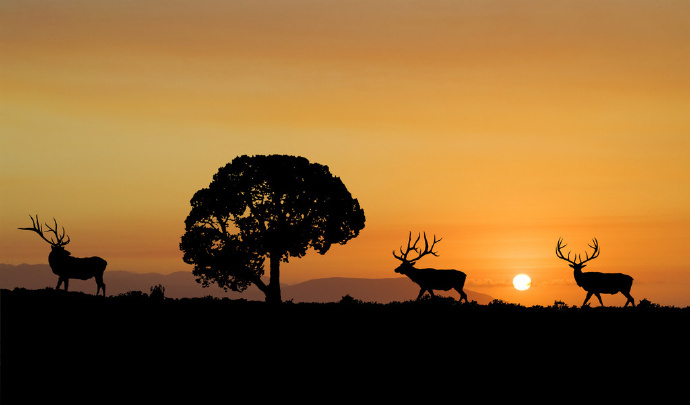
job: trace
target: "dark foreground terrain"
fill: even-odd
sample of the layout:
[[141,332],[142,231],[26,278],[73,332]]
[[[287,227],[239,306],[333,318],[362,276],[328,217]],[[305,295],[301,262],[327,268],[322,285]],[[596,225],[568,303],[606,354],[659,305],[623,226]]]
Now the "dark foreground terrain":
[[349,299],[329,304],[286,303],[277,307],[258,302],[222,299],[157,299],[141,294],[105,298],[62,290],[1,290],[1,381],[2,403],[33,403],[45,399],[64,400],[81,399],[90,402],[176,403],[257,402],[274,401],[320,403],[464,402],[468,398],[493,403],[499,399],[542,399],[558,403],[580,398],[617,401],[650,392],[662,403],[686,388],[690,355],[690,308],[660,307],[649,303],[633,308],[609,308],[525,307],[496,302],[489,305],[459,304],[450,299],[372,305]]

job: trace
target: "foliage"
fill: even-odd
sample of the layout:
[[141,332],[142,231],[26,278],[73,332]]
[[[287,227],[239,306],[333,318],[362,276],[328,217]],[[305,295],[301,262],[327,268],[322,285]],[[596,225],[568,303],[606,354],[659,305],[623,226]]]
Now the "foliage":
[[660,308],[660,304],[653,303],[649,300],[645,298],[643,298],[638,304],[638,308],[641,309],[655,309]]
[[131,290],[124,293],[118,294],[118,297],[126,298],[139,299],[144,299],[148,298],[148,294],[138,290]]
[[[204,286],[214,283],[227,290],[244,291],[252,283],[266,294],[267,300],[280,301],[279,262],[287,262],[290,257],[303,257],[310,247],[324,255],[333,244],[343,244],[358,235],[365,222],[364,212],[339,178],[332,175],[327,166],[311,163],[306,158],[280,155],[264,156],[240,156],[219,170],[208,187],[198,191],[191,200],[192,208],[185,222],[186,232],[182,237],[180,247],[184,254],[183,260],[194,266],[193,273]],[[264,261],[270,259],[270,284],[266,286],[261,278],[264,274]]]
[[165,297],[165,288],[162,284],[158,284],[150,287],[150,292],[149,297],[150,299],[162,301]]
[[495,299],[489,303],[488,306],[490,307],[511,308],[518,308],[523,307],[522,305],[518,304],[504,302],[504,301],[499,299]]
[[457,301],[456,299],[452,297],[436,295],[434,296],[428,295],[424,295],[419,300],[414,302],[424,303],[428,303],[432,305],[448,305],[450,306],[461,305],[461,301]]
[[354,304],[362,304],[363,302],[362,300],[356,299],[348,294],[347,294],[341,298],[340,303],[343,304],[349,305]]
[[556,299],[552,307],[551,308],[558,310],[566,310],[569,308],[567,304],[564,302]]

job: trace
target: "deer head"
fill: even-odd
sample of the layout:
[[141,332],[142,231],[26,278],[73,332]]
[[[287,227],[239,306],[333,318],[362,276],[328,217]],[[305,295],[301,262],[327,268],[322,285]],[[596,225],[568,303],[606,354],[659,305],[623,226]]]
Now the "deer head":
[[585,252],[586,256],[585,260],[581,260],[581,255],[574,255],[572,260],[570,260],[570,250],[568,253],[566,258],[560,250],[568,245],[564,244],[562,238],[559,238],[556,249],[556,253],[558,257],[568,262],[569,262],[569,266],[573,268],[576,272],[581,271],[582,268],[586,267],[585,263],[599,256],[600,251],[599,250],[598,241],[593,237],[593,245],[587,245],[594,249],[594,251],[591,257]]
[[54,234],[55,239],[54,241],[52,235],[49,239],[44,236],[44,232],[40,223],[37,214],[35,219],[30,216],[32,223],[32,228],[19,228],[17,229],[36,232],[42,239],[50,244],[53,252],[69,255],[71,253],[64,249],[64,246],[70,242],[70,238],[66,234],[63,226],[62,230],[61,236],[58,231],[58,226],[54,217],[54,228],[52,228],[47,223],[45,224],[49,231]]
[[[400,256],[396,255],[396,251],[393,251],[393,256],[402,262],[400,266],[395,269],[395,272],[406,275],[410,270],[414,268],[415,263],[424,256],[430,254],[438,256],[437,252],[434,252],[433,249],[436,243],[441,241],[441,239],[436,240],[435,235],[434,236],[433,242],[430,247],[425,232],[424,236],[425,249],[422,251],[416,246],[421,238],[421,233],[411,246],[411,231],[408,238],[408,242],[406,250],[404,252],[402,245],[400,248]],[[416,253],[416,257],[412,258],[408,258],[409,253],[413,251]]]

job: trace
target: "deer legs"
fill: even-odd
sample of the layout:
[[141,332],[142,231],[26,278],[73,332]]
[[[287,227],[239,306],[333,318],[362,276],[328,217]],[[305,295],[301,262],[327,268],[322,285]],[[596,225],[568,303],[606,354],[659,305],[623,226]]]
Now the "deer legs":
[[97,296],[102,288],[104,298],[105,296],[105,288],[106,286],[104,282],[103,281],[102,277],[96,277],[97,288],[97,292],[96,294]]
[[[434,294],[434,290],[430,288],[421,288],[423,289],[419,290],[419,295],[417,296],[417,300],[421,299],[425,292],[429,291],[429,296],[430,294],[431,298],[435,298],[437,294]],[[460,302],[465,299],[465,302],[469,302],[467,300],[467,294],[461,289],[456,288],[455,291],[457,291],[460,295]]]
[[586,297],[582,305],[584,307],[593,294],[597,297],[602,307],[604,306],[603,302],[599,293],[588,292]]
[[[96,295],[98,295],[101,290],[103,291],[103,296],[105,296],[105,292],[106,286],[101,276],[101,278],[96,278],[97,287],[97,291]],[[58,280],[58,283],[55,289],[59,290],[61,285],[64,283],[64,288],[66,292],[68,289],[69,282],[69,278],[60,277]]]
[[61,277],[58,279],[58,283],[56,287],[56,290],[59,290],[60,287],[63,282],[64,282],[65,290],[66,292],[68,290],[68,286],[69,280],[70,279]]
[[424,295],[425,291],[429,291],[430,295],[432,298],[435,297],[433,290],[429,289],[428,290],[425,288],[421,288],[419,295],[418,294],[417,300],[420,300],[423,295]]
[[631,293],[622,291],[621,293],[627,298],[627,300],[624,306],[625,307],[627,307],[628,303],[631,303],[634,308],[635,306],[634,300],[633,297],[629,294]]
[[[599,293],[592,292],[588,292],[586,297],[582,305],[584,307],[587,303],[593,294],[594,295],[598,298],[598,299],[602,307],[604,306],[603,302]],[[621,292],[627,299],[627,300],[624,306],[625,307],[630,303],[634,307],[635,305],[633,297],[628,293],[630,292],[621,291]]]
[[460,301],[462,301],[464,299],[467,304],[468,301],[467,296],[462,289],[455,288],[455,289],[460,295]]
[[[421,288],[420,292],[416,300],[420,300],[426,291],[428,291],[432,299],[436,297],[432,289]],[[467,294],[461,289],[455,288],[456,291],[460,294],[460,298],[459,302],[460,302],[464,299],[467,304],[468,301]]]

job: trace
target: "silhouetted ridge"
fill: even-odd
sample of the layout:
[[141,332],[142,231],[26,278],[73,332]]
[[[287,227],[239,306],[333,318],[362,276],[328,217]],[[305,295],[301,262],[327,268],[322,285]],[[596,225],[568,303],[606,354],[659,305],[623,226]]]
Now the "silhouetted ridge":
[[[384,303],[409,300],[418,290],[416,284],[404,277],[377,279],[335,277],[311,280],[291,285],[282,285],[284,299],[296,302],[339,302],[345,294],[362,301]],[[108,290],[110,295],[117,295],[132,291],[148,292],[151,286],[160,285],[165,286],[165,296],[171,298],[193,298],[209,296],[221,298],[226,297],[233,299],[264,300],[264,295],[255,287],[251,287],[242,293],[226,292],[214,285],[204,288],[194,280],[194,276],[189,272],[177,272],[166,275],[157,273],[148,273],[142,274],[123,271],[108,270]],[[43,264],[31,265],[16,265],[0,264],[0,288],[13,289],[17,287],[33,289],[41,289],[53,286],[53,275],[48,265]],[[491,296],[477,292],[466,290],[470,301],[475,301],[481,304],[487,304],[495,299]],[[73,291],[92,292],[92,283],[74,279],[70,285]]]

